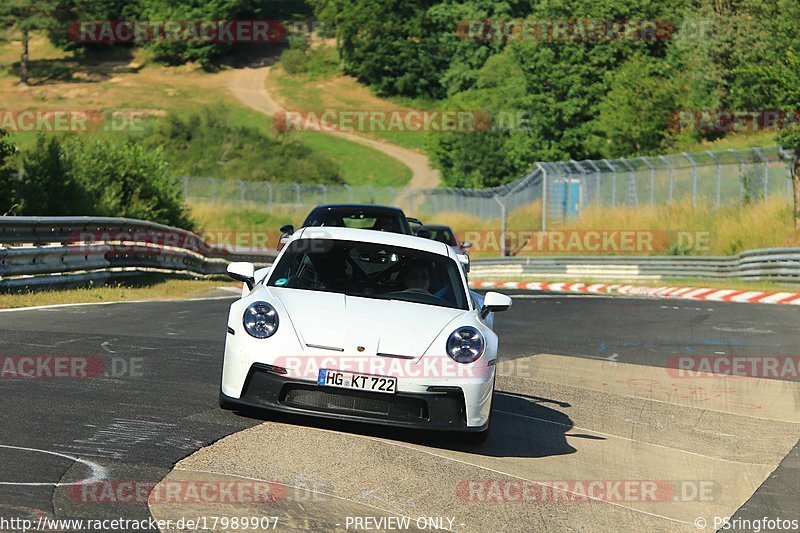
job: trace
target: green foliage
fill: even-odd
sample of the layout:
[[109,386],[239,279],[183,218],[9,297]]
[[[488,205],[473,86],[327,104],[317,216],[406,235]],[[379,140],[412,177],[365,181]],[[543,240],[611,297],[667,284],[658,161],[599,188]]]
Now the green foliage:
[[87,139],[81,136],[70,137],[63,145],[64,155],[71,177],[83,187],[92,204],[95,215],[137,218],[191,229],[192,224],[182,200],[180,188],[165,159],[162,150],[150,148],[119,136],[101,135]]
[[[290,74],[307,74],[312,79],[338,74],[341,68],[339,58],[336,49],[321,46],[310,48],[307,46],[298,45],[292,46],[281,54],[281,64],[285,71]],[[305,41],[298,41],[304,44]]]
[[670,119],[675,110],[678,96],[670,77],[662,74],[663,62],[637,53],[608,76],[608,85],[609,89],[598,105],[599,114],[595,121],[597,133],[593,139],[598,145],[595,150],[605,157],[612,158],[636,155],[650,154],[663,151],[671,135],[670,128]]
[[335,162],[328,158],[288,138],[275,139],[253,128],[235,126],[229,110],[223,106],[212,106],[187,114],[173,113],[157,124],[145,140],[148,146],[162,148],[174,175],[189,175],[225,178],[234,176],[238,179],[269,181],[334,184],[343,182]]
[[69,163],[65,159],[61,144],[56,137],[37,136],[35,147],[22,154],[22,170],[13,182],[15,197],[19,204],[15,211],[19,215],[53,216],[84,215],[93,209],[81,183],[77,182],[68,167]]
[[16,174],[16,170],[11,163],[12,158],[16,153],[16,147],[6,140],[7,134],[4,130],[0,129],[0,216],[11,210],[14,204],[13,190],[11,186],[12,180]]
[[192,229],[193,224],[183,203],[179,186],[170,171],[161,151],[148,148],[141,144],[119,136],[97,136],[76,135],[65,138],[39,136],[35,145],[22,153],[20,169],[11,168],[7,180],[2,180],[7,190],[3,191],[3,209],[13,207],[12,212],[17,215],[44,216],[70,216],[75,215],[118,216],[142,219]]

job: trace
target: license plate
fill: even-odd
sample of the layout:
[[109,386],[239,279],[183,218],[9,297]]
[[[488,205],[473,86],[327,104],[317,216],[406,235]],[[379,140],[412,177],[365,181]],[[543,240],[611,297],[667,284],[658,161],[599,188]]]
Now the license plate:
[[318,385],[349,389],[353,389],[392,394],[397,391],[397,378],[367,375],[323,369],[320,368],[318,376]]

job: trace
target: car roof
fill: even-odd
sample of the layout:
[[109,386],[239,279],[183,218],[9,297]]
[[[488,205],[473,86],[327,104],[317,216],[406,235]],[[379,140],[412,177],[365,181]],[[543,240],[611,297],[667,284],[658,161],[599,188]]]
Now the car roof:
[[452,232],[453,231],[451,227],[446,225],[436,224],[425,224],[425,227],[429,229],[440,230],[446,229],[451,231]]
[[326,204],[324,205],[319,205],[312,209],[312,211],[323,210],[346,210],[351,209],[358,210],[381,211],[388,211],[401,216],[405,217],[404,212],[398,207],[373,204]]
[[424,238],[398,233],[365,229],[328,226],[303,227],[293,238],[297,239],[329,239],[384,244],[434,253],[453,258],[450,247],[443,243]]

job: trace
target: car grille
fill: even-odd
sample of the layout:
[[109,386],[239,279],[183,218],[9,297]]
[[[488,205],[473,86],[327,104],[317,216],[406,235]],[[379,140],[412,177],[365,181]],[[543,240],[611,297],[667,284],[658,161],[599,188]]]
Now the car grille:
[[429,418],[427,404],[423,399],[410,398],[394,395],[383,395],[376,393],[368,393],[339,389],[325,389],[314,386],[294,385],[287,385],[284,389],[280,402],[287,406],[328,412],[363,416],[373,418],[382,418],[394,420],[411,420],[416,421]]

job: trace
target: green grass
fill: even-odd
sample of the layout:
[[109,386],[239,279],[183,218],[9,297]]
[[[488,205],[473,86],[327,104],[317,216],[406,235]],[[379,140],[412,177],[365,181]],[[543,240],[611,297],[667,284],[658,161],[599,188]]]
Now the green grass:
[[357,143],[344,140],[328,134],[312,132],[292,133],[297,136],[301,143],[329,156],[339,163],[341,175],[348,185],[394,186],[399,187],[406,185],[411,179],[412,175],[410,168],[394,158]]
[[[376,96],[367,88],[352,78],[340,75],[323,77],[314,77],[304,74],[289,74],[279,67],[273,69],[267,81],[267,85],[287,109],[321,112],[328,109],[333,109],[345,111],[362,110],[391,111],[435,110],[437,102],[429,100],[401,98],[383,99]],[[424,153],[426,149],[425,142],[426,133],[417,131],[375,131],[359,132],[354,133],[378,139]]]
[[[341,176],[347,185],[402,186],[408,183],[412,176],[411,170],[405,165],[391,157],[368,147],[327,134],[315,132],[294,132],[288,134],[304,145],[318,152],[329,156],[337,162]],[[270,134],[273,132],[272,117],[258,113],[241,106],[234,106],[231,112],[239,125],[259,129]]]
[[207,280],[175,279],[164,275],[142,275],[126,281],[116,282],[103,286],[0,293],[0,309],[5,309],[46,305],[126,301],[187,299],[207,296],[216,288],[222,286],[233,286],[230,280],[223,277]]

